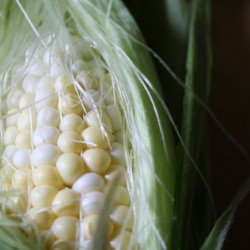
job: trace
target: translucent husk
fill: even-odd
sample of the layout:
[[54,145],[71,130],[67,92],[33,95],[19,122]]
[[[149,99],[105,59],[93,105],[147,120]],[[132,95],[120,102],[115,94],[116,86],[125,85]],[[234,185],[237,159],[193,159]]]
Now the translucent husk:
[[[143,249],[166,249],[171,240],[171,230],[174,219],[173,209],[175,178],[175,160],[172,133],[161,97],[157,78],[146,46],[136,25],[124,5],[119,1],[86,0],[72,1],[2,1],[0,17],[0,69],[1,115],[1,135],[6,127],[6,94],[18,85],[25,75],[25,68],[20,69],[24,72],[13,81],[13,70],[18,70],[18,62],[24,59],[24,53],[31,47],[31,54],[36,54],[40,47],[50,52],[54,44],[64,51],[61,60],[62,67],[75,85],[74,75],[69,66],[76,53],[74,46],[75,38],[89,48],[94,59],[101,67],[105,67],[110,73],[114,98],[118,105],[122,108],[124,117],[124,137],[128,147],[126,160],[128,168],[128,185],[132,202],[132,207],[135,218],[131,247],[137,244]],[[36,231],[36,227],[26,218],[25,214],[16,214],[20,221],[15,221],[4,212],[4,199],[14,194],[4,191],[7,176],[1,173],[1,198],[1,204],[0,243],[5,245],[5,249],[15,249],[15,245],[23,244],[22,249],[44,249],[44,238]],[[102,107],[103,102],[94,103],[92,98],[89,104],[96,108]],[[6,172],[5,166],[1,166],[2,173]],[[102,237],[102,232],[98,232],[97,239]],[[47,37],[52,38],[49,43]]]

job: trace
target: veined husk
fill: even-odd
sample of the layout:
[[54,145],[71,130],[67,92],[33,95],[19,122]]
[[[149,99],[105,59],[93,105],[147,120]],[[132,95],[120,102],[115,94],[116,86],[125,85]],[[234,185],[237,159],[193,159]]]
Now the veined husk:
[[[112,86],[115,102],[123,109],[124,123],[124,137],[128,147],[126,160],[128,176],[127,181],[131,197],[133,212],[135,218],[133,230],[134,236],[131,241],[131,247],[137,243],[141,249],[166,249],[172,237],[171,230],[174,219],[173,207],[174,199],[175,173],[175,160],[172,133],[161,97],[159,85],[151,59],[138,29],[133,19],[121,1],[95,0],[36,1],[12,1],[4,0],[2,4],[0,15],[0,69],[1,113],[1,135],[6,127],[6,96],[9,90],[16,87],[25,75],[25,68],[20,69],[18,63],[24,59],[24,54],[29,47],[34,57],[40,47],[50,52],[54,44],[64,52],[60,60],[65,73],[70,76],[74,84],[74,74],[70,68],[71,63],[76,54],[74,43],[75,38],[89,48],[96,62],[110,72]],[[44,241],[35,228],[23,213],[15,215],[23,222],[18,222],[13,218],[8,218],[4,210],[4,204],[5,198],[14,194],[5,191],[6,169],[2,165],[1,184],[1,204],[0,243],[5,242],[5,249],[14,249],[23,244],[22,249],[44,249]],[[95,108],[102,107],[104,102],[100,101],[96,104],[93,99],[90,104]],[[13,82],[15,70],[20,73],[18,78]],[[103,237],[99,231],[96,237]],[[4,237],[13,233],[14,237]],[[24,75],[20,74],[21,69]]]

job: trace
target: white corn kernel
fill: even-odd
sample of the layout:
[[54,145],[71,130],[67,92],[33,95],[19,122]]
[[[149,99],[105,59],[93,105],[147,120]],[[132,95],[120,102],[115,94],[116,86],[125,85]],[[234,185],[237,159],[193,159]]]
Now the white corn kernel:
[[12,176],[12,184],[15,189],[27,189],[28,187],[29,182],[30,178],[30,169],[28,168],[17,171],[14,172]]
[[42,208],[46,207],[50,207],[54,197],[58,191],[58,189],[53,186],[46,185],[42,185],[33,188],[30,194],[30,202],[33,207],[38,207]]
[[117,235],[110,243],[111,247],[114,247],[112,248],[122,250],[126,250],[128,249],[131,237],[131,232],[127,231],[123,231]]
[[113,200],[114,204],[125,205],[125,206],[129,206],[130,202],[130,198],[128,192],[128,191],[125,187],[121,186],[117,186],[119,187],[116,187],[114,194]]
[[64,153],[68,153],[72,152],[79,153],[82,151],[82,140],[81,136],[77,133],[73,131],[65,131],[59,135],[57,142],[57,144],[60,150]]
[[9,94],[8,93],[7,102],[8,109],[17,108],[18,108],[19,100],[23,94],[23,91],[22,90],[17,88],[18,89],[14,88],[16,89],[11,90]]
[[4,144],[5,146],[8,145],[14,144],[15,142],[16,137],[18,133],[18,129],[14,126],[11,126],[7,128],[4,133]]
[[9,127],[9,126],[13,126],[17,127],[18,119],[20,115],[20,110],[15,108],[14,109],[10,109],[7,113],[6,125]]
[[73,84],[71,84],[71,80],[65,75],[61,75],[57,77],[55,82],[54,87],[55,91],[60,94],[75,94],[75,89]]
[[90,148],[95,147],[102,148],[104,149],[108,147],[108,143],[111,141],[111,137],[107,132],[108,137],[104,136],[100,128],[98,127],[88,127],[82,132],[82,136],[84,141],[87,145]]
[[26,91],[24,92],[31,93],[35,92],[35,91],[37,88],[37,84],[39,80],[39,78],[37,76],[31,75],[28,74],[24,79],[23,81],[23,85],[22,85],[24,90]]
[[127,206],[119,205],[121,206],[116,206],[113,210],[110,215],[110,217],[114,223],[115,222],[117,225],[121,226],[125,225],[127,229],[131,229],[133,224],[133,219],[131,215],[130,213],[129,215],[129,208]]
[[123,145],[122,145],[119,143],[112,143],[111,145],[111,149],[112,147],[110,154],[111,156],[111,160],[113,164],[118,164],[124,166],[125,166],[125,160],[124,149]]
[[74,216],[78,217],[80,209],[80,194],[76,192],[71,189],[64,189],[60,191],[59,191],[54,198],[52,204],[52,209],[55,214],[55,215],[60,216],[66,216],[66,215],[70,216]]
[[91,149],[85,150],[83,154],[82,153],[82,157],[84,160],[89,169],[93,171],[98,173],[102,173],[106,171],[109,168],[111,161],[110,155],[104,150],[99,148],[93,148],[95,149]]
[[84,122],[82,118],[79,116],[73,113],[72,114],[68,114],[63,117],[60,123],[60,130],[64,132],[65,131],[74,131],[78,133],[79,133],[83,130],[84,126]]
[[[97,229],[100,217],[99,215],[87,215],[89,216],[85,216],[80,226],[80,232],[83,236],[84,240],[93,240]],[[107,232],[107,236],[110,237],[112,235],[114,228],[112,222],[108,221],[108,225],[105,226],[105,231]]]
[[29,93],[26,93],[22,95],[19,100],[19,107],[20,109],[28,107],[34,104],[34,98],[33,94]]
[[56,144],[57,142],[58,137],[60,133],[58,129],[56,127],[52,126],[45,126],[47,125],[39,127],[34,131],[33,136],[33,142],[35,146],[37,146],[43,144]]
[[40,230],[49,229],[53,221],[55,216],[53,215],[52,211],[48,208],[31,208],[28,212],[28,217],[29,215],[30,219],[34,221]]
[[58,107],[60,111],[63,114],[67,114],[74,113],[80,116],[82,115],[83,111],[81,103],[80,103],[78,95],[74,94],[68,94],[60,96],[59,100],[59,104]]
[[24,130],[20,132],[19,132],[16,137],[15,142],[16,148],[19,149],[30,149],[32,148],[31,141],[31,131],[29,130]]
[[42,144],[32,151],[31,159],[32,165],[36,166],[43,165],[51,164],[55,164],[60,152],[57,146],[50,144]]
[[72,189],[78,192],[83,194],[94,191],[100,191],[104,189],[105,184],[103,179],[99,174],[93,173],[86,173],[78,179],[77,179],[75,183],[73,184]]
[[112,183],[110,182],[116,182],[118,179],[118,184],[125,186],[126,185],[125,174],[125,168],[119,165],[111,165],[111,167],[107,170],[109,171],[105,174],[105,178],[108,182]]
[[15,153],[17,150],[15,146],[13,145],[10,145],[6,146],[3,152],[2,158],[4,162],[11,164],[13,161],[13,157]]
[[33,129],[36,125],[36,114],[32,108],[28,108],[28,109],[23,110],[18,118],[17,125],[17,127],[20,131],[25,129],[29,130],[33,130]]
[[34,184],[34,185],[38,186],[39,185],[49,185],[53,186],[57,188],[62,188],[63,186],[63,182],[61,178],[58,173],[57,169],[54,166],[50,165],[41,165],[32,170],[32,180]]
[[49,107],[56,108],[57,106],[58,101],[58,97],[56,93],[51,90],[47,89],[39,89],[36,94],[35,96],[35,100],[36,108],[38,111],[44,108]]
[[106,107],[105,106],[105,111],[109,117],[111,121],[113,130],[116,131],[121,130],[122,128],[122,118],[121,113],[118,107],[114,105],[110,105]]
[[56,109],[48,107],[39,111],[37,118],[37,125],[39,126],[44,125],[48,125],[56,127],[58,126],[60,118],[59,113]]
[[84,215],[99,214],[103,206],[103,205],[105,198],[105,197],[104,193],[100,192],[90,192],[86,194],[85,194],[82,199],[81,208],[84,214]]
[[61,216],[54,220],[54,221],[51,227],[51,230],[54,235],[57,239],[68,240],[75,240],[76,236],[78,220],[78,218],[70,216]]
[[28,207],[28,196],[27,191],[21,190],[23,191],[18,191],[17,194],[12,195],[11,193],[4,202],[3,208],[4,207],[8,212],[20,214],[25,213]]
[[75,242],[74,241],[66,240],[58,240],[54,241],[50,248],[50,250],[76,250]]
[[51,90],[55,90],[53,88],[53,78],[46,76],[42,76],[44,77],[39,78],[39,80],[37,84],[37,88],[35,92],[37,93],[39,91],[43,89]]
[[94,126],[98,127],[103,126],[108,132],[112,132],[112,124],[109,117],[107,115],[104,111],[100,112],[100,113],[98,116],[97,113],[92,110],[87,113],[84,118],[88,125],[89,126]]
[[56,167],[59,173],[65,184],[70,186],[85,172],[84,163],[81,157],[78,155],[74,153],[63,153],[58,159],[56,163]]
[[30,151],[26,149],[20,149],[16,151],[13,156],[13,161],[14,165],[18,168],[30,167],[31,163],[30,158]]

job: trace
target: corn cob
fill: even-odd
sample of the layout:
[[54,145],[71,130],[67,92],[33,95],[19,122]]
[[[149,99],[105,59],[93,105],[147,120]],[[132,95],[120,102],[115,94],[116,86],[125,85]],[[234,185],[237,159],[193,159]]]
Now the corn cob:
[[[108,249],[145,249],[149,241],[149,247],[166,248],[166,241],[165,237],[169,237],[172,217],[163,217],[165,226],[158,225],[163,216],[173,216],[172,211],[174,179],[165,184],[159,174],[168,172],[167,180],[173,176],[169,161],[174,161],[172,149],[166,148],[166,140],[171,144],[171,137],[165,138],[159,118],[159,111],[156,107],[156,102],[149,91],[152,86],[145,86],[152,80],[156,81],[150,61],[138,41],[134,42],[125,29],[119,34],[121,27],[114,22],[122,18],[117,15],[119,9],[124,7],[120,2],[114,3],[113,19],[107,19],[104,11],[110,1],[96,1],[96,6],[87,1],[66,1],[64,5],[59,2],[41,1],[33,5],[28,1],[13,3],[6,1],[6,5],[21,19],[20,30],[30,30],[22,39],[26,42],[24,52],[17,52],[14,63],[7,55],[8,68],[1,59],[1,89],[4,97],[2,116],[2,172],[1,189],[7,194],[1,200],[1,211],[11,217],[16,217],[30,221],[43,247],[47,249],[95,249],[95,239],[99,238],[98,229],[104,215],[108,218],[105,224],[105,243]],[[130,49],[129,43],[142,54],[145,61],[140,62]],[[150,69],[150,79],[139,70]],[[103,33],[102,23],[105,19],[107,30]],[[116,41],[112,42],[108,32],[112,32]],[[155,163],[164,166],[157,171]],[[28,27],[33,16],[38,20],[32,19],[32,28]],[[126,25],[133,25],[135,24],[128,19]],[[155,125],[160,127],[151,135]],[[29,17],[24,18],[21,8]],[[153,148],[159,143],[162,149]],[[164,139],[153,138],[157,134]],[[9,19],[10,25],[17,22]],[[16,47],[12,45],[11,50],[16,51]],[[48,20],[43,19],[48,12]],[[95,20],[99,14],[100,20]]]

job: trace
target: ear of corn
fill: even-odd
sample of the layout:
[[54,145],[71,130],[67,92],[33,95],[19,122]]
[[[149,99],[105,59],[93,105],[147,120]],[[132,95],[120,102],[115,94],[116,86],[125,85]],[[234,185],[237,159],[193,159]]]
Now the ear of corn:
[[[171,229],[174,218],[173,208],[175,177],[175,162],[173,140],[170,128],[161,99],[158,83],[152,63],[137,27],[121,1],[45,1],[7,1],[3,2],[0,21],[1,37],[0,55],[1,107],[1,148],[2,152],[1,175],[1,203],[0,242],[6,245],[5,249],[12,249],[20,246],[24,249],[64,249],[91,249],[99,240],[112,249],[166,249],[171,240]],[[5,236],[14,234],[19,240],[12,240]],[[103,223],[103,230],[96,229]],[[103,249],[104,245],[93,248]]]

